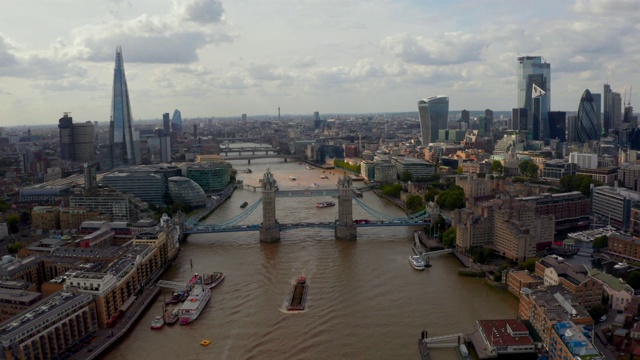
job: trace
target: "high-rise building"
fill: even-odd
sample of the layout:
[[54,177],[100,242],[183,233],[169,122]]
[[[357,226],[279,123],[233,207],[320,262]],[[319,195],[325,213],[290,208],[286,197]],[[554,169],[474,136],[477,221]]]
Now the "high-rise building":
[[611,106],[610,110],[611,116],[613,123],[612,123],[615,128],[620,128],[621,123],[622,119],[622,105],[623,107],[622,98],[620,94],[621,93],[613,92],[611,94]]
[[129,165],[136,165],[136,157],[134,145],[133,121],[127,83],[126,80],[121,47],[117,46],[116,51],[111,111],[109,144],[111,145],[112,166]]
[[602,107],[602,97],[600,93],[591,93],[592,96],[594,100],[594,103],[599,124],[602,124],[602,113],[601,115]]
[[177,133],[181,133],[182,131],[182,123],[181,112],[177,109],[175,109],[173,115],[171,122],[172,131],[176,132]]
[[169,135],[171,130],[170,123],[170,114],[168,113],[164,113],[163,116],[163,135],[167,136]]
[[435,96],[420,100],[418,103],[419,116],[421,132],[421,140],[424,147],[431,142],[436,141],[440,129],[446,129],[449,109],[449,98],[445,96]]
[[[545,61],[541,56],[522,56],[517,58],[519,64],[518,69],[518,107],[528,109],[529,122],[530,125],[528,130],[533,132],[533,140],[544,140],[549,139],[548,116],[550,109],[550,98],[551,94],[550,77],[550,64]],[[532,97],[533,85],[535,85],[544,91],[543,95],[535,99]]]
[[72,161],[75,159],[73,151],[73,125],[72,118],[67,111],[65,112],[62,118],[59,119],[59,124],[58,126],[59,130],[60,152],[60,161]]
[[566,142],[566,112],[560,111],[553,111],[548,113],[549,125],[549,136],[551,140],[556,139],[562,142]]
[[73,146],[74,160],[80,163],[90,163],[94,161],[94,124],[89,121],[82,123],[73,123]]
[[528,117],[528,110],[525,108],[513,108],[512,111],[512,115],[509,123],[508,130],[524,131],[528,131],[528,125],[527,121]]
[[609,131],[613,128],[613,124],[612,115],[610,110],[612,106],[611,102],[612,100],[612,93],[611,88],[609,84],[604,84],[603,91],[603,134],[608,136]]
[[589,90],[587,88],[581,97],[578,110],[576,124],[576,131],[577,141],[583,143],[593,140],[598,140],[601,134],[600,127],[600,123],[596,114],[596,109],[593,98]]
[[94,123],[88,121],[84,123],[74,123],[68,112],[65,112],[62,118],[59,119],[60,153],[60,158],[62,161],[73,162],[73,161],[81,163],[90,162],[94,162],[94,150],[95,130]]

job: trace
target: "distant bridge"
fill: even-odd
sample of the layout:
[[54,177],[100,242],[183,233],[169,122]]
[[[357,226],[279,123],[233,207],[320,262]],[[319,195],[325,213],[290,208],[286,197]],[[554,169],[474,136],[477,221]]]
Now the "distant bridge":
[[276,158],[280,158],[285,160],[286,163],[288,159],[299,159],[303,158],[299,155],[292,155],[272,154],[259,154],[255,155],[250,155],[228,156],[222,156],[223,159],[228,161],[237,160],[247,160],[250,165],[250,161],[255,159]]

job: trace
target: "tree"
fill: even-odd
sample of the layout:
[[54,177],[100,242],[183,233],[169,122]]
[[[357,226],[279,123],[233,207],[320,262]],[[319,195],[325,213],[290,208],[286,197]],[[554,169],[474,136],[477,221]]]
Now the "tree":
[[519,270],[527,270],[530,272],[534,272],[535,270],[535,266],[536,262],[540,259],[536,258],[530,258],[526,260],[526,261],[519,264],[518,267]]
[[606,312],[606,311],[605,307],[601,304],[595,304],[588,309],[588,312],[592,319],[596,319],[597,320],[601,318]]
[[9,232],[10,234],[14,234],[18,232],[19,230],[18,224],[20,219],[19,219],[18,215],[14,214],[12,214],[7,217],[6,221],[9,228]]
[[465,197],[464,190],[460,186],[454,185],[448,190],[445,190],[440,193],[436,202],[440,207],[449,210],[453,210],[465,207],[465,203],[464,199]]
[[460,165],[457,169],[457,174],[459,175],[463,174],[464,171],[462,167]]
[[400,184],[385,184],[381,186],[381,189],[384,195],[391,197],[393,197],[398,198],[402,190],[402,185]]
[[22,244],[19,242],[15,242],[9,245],[8,246],[8,250],[10,254],[15,254],[22,248]]
[[495,160],[491,163],[490,170],[492,172],[501,175],[504,173],[504,168],[502,164],[499,160]]
[[418,195],[413,195],[406,199],[405,205],[406,207],[410,213],[415,213],[423,210],[424,208],[422,201],[422,198]]
[[595,238],[592,245],[593,249],[600,249],[607,248],[608,246],[608,236],[606,235],[602,235]]
[[26,224],[30,223],[31,217],[30,212],[28,211],[22,211],[20,214],[20,223]]
[[425,194],[425,202],[430,202],[434,201],[436,197],[439,193],[439,190],[433,187],[431,187]]
[[628,275],[625,281],[635,290],[636,290],[640,289],[640,271],[638,270],[634,270]]
[[537,178],[538,172],[538,166],[531,160],[529,159],[521,161],[518,165],[518,166],[520,173],[521,174],[528,177],[533,179]]
[[401,175],[401,181],[405,182],[412,181],[413,179],[413,175],[410,171],[406,170],[404,170]]
[[600,182],[595,180],[586,175],[579,174],[575,175],[567,175],[563,176],[560,180],[560,186],[561,192],[567,192],[578,191],[582,192],[586,197],[590,196],[590,187],[592,183],[595,187],[604,185]]
[[447,247],[451,247],[455,245],[456,239],[456,232],[457,234],[456,228],[452,226],[447,229],[442,235],[442,242],[443,246]]

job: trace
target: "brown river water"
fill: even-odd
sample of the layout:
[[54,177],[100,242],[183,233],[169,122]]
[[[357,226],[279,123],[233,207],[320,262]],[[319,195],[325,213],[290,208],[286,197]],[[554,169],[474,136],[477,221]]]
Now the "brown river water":
[[[354,242],[335,241],[332,230],[302,229],[283,232],[281,242],[274,244],[260,244],[257,232],[224,233],[189,236],[177,260],[162,278],[166,280],[187,281],[193,273],[220,271],[226,274],[225,280],[212,291],[212,299],[196,321],[188,326],[172,325],[155,331],[148,328],[154,316],[162,314],[163,298],[172,292],[165,289],[132,329],[104,358],[113,359],[420,359],[417,342],[423,328],[432,336],[471,332],[476,319],[514,318],[517,311],[517,300],[507,292],[491,289],[481,279],[458,276],[456,271],[461,265],[451,254],[432,258],[433,266],[423,271],[415,271],[409,263],[414,228],[396,227],[358,228],[358,240]],[[281,189],[302,189],[316,183],[322,188],[335,188],[336,170],[309,170],[296,162],[259,160],[234,162],[234,167],[240,170],[250,167],[253,174],[239,173],[238,178],[251,185],[258,185],[263,173],[269,168]],[[276,212],[280,223],[315,221],[320,222],[333,221],[337,216],[337,207],[318,209],[313,204],[332,198],[278,198]],[[205,222],[217,223],[241,214],[240,204],[246,200],[250,205],[259,199],[261,192],[246,188],[236,190],[232,197],[212,214]],[[301,275],[307,276],[309,287],[306,311],[299,313],[287,313],[284,308],[296,278]],[[365,192],[362,200],[369,206],[383,213],[400,217],[404,212],[371,192]],[[458,359],[453,349],[434,349],[433,359]],[[240,224],[259,224],[263,214],[259,207]],[[354,219],[374,219],[354,202]],[[213,341],[208,347],[198,345],[203,338]],[[329,180],[319,178],[328,174]]]

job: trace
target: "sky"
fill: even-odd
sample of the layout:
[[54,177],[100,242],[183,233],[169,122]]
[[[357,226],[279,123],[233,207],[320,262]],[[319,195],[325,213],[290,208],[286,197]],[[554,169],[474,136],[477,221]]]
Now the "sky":
[[109,121],[116,45],[122,48],[134,119],[161,119],[163,114],[180,108],[183,118],[276,114],[279,106],[283,114],[366,113],[417,111],[417,101],[428,96],[445,95],[450,97],[450,110],[509,110],[517,105],[517,57],[524,55],[541,56],[551,64],[551,111],[576,111],[584,89],[600,93],[605,82],[634,105],[633,84],[640,95],[640,75],[635,64],[640,61],[640,0],[271,0],[1,0],[0,5],[0,126],[55,124],[64,112],[70,112],[75,121]]

